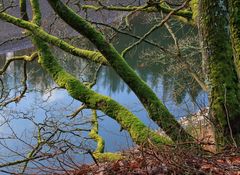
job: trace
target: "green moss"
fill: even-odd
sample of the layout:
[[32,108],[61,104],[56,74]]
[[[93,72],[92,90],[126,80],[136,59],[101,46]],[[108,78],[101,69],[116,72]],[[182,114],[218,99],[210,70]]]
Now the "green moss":
[[233,139],[230,139],[231,133],[240,133],[239,124],[240,108],[240,94],[239,83],[235,69],[234,65],[233,56],[228,28],[229,23],[225,17],[227,12],[226,13],[226,8],[220,7],[221,6],[227,5],[219,2],[213,3],[207,0],[203,0],[201,6],[201,27],[204,39],[204,44],[206,44],[205,51],[207,58],[206,62],[207,64],[207,71],[209,84],[210,96],[210,102],[212,114],[216,130],[216,140],[219,145],[233,144]]
[[104,151],[105,143],[103,139],[98,133],[98,126],[97,115],[96,110],[92,110],[92,128],[89,134],[89,136],[97,142],[97,147],[95,151],[93,153],[94,158],[101,162],[104,161],[114,161],[118,160],[123,159],[123,156],[119,153],[114,153],[108,152],[104,153]]
[[[185,9],[181,10],[179,10],[173,13],[175,15],[186,18],[188,20],[192,20],[193,16],[193,15],[192,11]],[[163,2],[158,5],[159,10],[160,10],[165,13],[169,13],[174,10],[174,9],[169,6],[168,4],[163,1],[161,1]]]
[[[0,13],[0,19],[14,24],[22,28],[26,29],[30,31],[36,36],[47,42],[52,44],[60,48],[65,51],[74,55],[99,63],[106,65],[108,65],[108,62],[104,56],[99,52],[81,49],[73,46],[66,42],[54,36],[47,33],[42,29],[35,24],[20,19],[12,16],[5,13]],[[41,20],[38,18],[40,17],[33,19],[35,20]]]
[[92,110],[92,128],[89,134],[89,136],[97,142],[97,147],[95,151],[93,152],[96,153],[103,153],[104,151],[105,143],[103,139],[98,133],[98,123],[96,110]]
[[193,16],[192,14],[192,20],[195,22],[193,23],[197,23],[198,14],[199,8],[198,10],[199,4],[199,0],[191,0],[189,3],[189,4],[191,8],[192,12]]
[[108,152],[104,153],[100,153],[94,152],[96,153],[93,153],[94,158],[95,158],[100,162],[115,161],[119,160],[124,159],[124,156],[119,153],[114,153]]
[[234,54],[234,59],[236,67],[236,69],[238,74],[238,78],[240,81],[240,0],[229,0],[228,3],[229,10],[230,16],[230,25],[231,35],[232,43]]
[[[184,129],[179,125],[174,116],[171,115],[168,110],[158,98],[152,90],[135,72],[126,62],[111,44],[107,42],[103,35],[98,31],[89,23],[80,16],[66,6],[59,0],[50,0],[48,1],[58,15],[69,25],[91,41],[105,57],[109,63],[120,76],[128,85],[134,92],[140,100],[148,112],[150,117],[156,122],[167,132],[170,137],[174,140],[178,139],[180,141],[193,141],[192,137],[184,131]],[[136,136],[136,138],[140,138],[140,136]],[[180,133],[181,137],[178,137]]]
[[41,13],[40,9],[39,2],[38,0],[30,0],[31,5],[32,7],[32,11],[33,15],[31,16],[33,16],[32,21],[34,23],[38,26],[42,25],[41,24]]

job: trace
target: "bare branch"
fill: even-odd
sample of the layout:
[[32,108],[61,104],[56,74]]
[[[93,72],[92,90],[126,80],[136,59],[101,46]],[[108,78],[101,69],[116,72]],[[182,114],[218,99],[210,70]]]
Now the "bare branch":
[[90,9],[98,11],[99,10],[104,10],[121,11],[135,11],[152,12],[158,12],[160,8],[160,10],[165,13],[171,13],[169,12],[174,11],[173,14],[173,15],[180,16],[189,19],[193,18],[192,17],[192,12],[187,10],[179,10],[175,11],[171,8],[158,3],[157,5],[159,5],[159,9],[155,8],[156,4],[148,4],[140,6],[106,6],[100,5],[96,6],[92,5],[81,5],[82,9]]
[[155,25],[147,32],[136,42],[131,45],[122,51],[121,55],[124,57],[126,53],[134,47],[138,45],[153,32],[160,27],[162,27],[163,26],[165,22],[167,22],[174,13],[180,10],[185,7],[188,1],[184,1],[186,2],[184,3],[180,6],[178,8],[174,9],[168,13],[166,17],[158,24]]
[[37,52],[35,52],[30,56],[25,55],[21,56],[17,56],[7,60],[7,61],[3,67],[4,68],[0,69],[0,75],[2,75],[7,69],[11,62],[16,61],[26,61],[30,62],[37,58],[38,56]]

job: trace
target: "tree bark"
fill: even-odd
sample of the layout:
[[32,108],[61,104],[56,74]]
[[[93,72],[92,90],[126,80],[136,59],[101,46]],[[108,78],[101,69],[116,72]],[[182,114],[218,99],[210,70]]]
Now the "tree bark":
[[234,61],[236,66],[236,70],[238,75],[238,79],[240,80],[240,0],[229,0],[228,3],[230,19],[230,26],[231,36],[232,46],[234,54]]
[[227,9],[226,2],[225,0],[218,0],[214,1],[208,0],[202,0],[199,4],[199,20],[200,18],[199,26],[202,38],[203,46],[203,56],[205,60],[207,79],[209,90],[209,99],[210,103],[211,115],[215,129],[216,141],[219,148],[223,147],[227,145],[240,145],[239,139],[240,127],[240,98],[239,83],[235,69],[234,64],[232,51],[229,32],[229,25]]

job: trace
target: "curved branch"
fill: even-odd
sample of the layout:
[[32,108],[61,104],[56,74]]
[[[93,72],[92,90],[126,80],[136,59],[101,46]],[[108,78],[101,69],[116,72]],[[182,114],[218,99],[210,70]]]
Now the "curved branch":
[[159,28],[163,26],[166,21],[169,20],[169,19],[174,12],[175,11],[171,11],[160,23],[155,25],[146,33],[136,42],[131,45],[122,51],[121,55],[124,57],[126,53],[132,49],[134,47],[138,45],[144,40],[153,32]]
[[[116,32],[124,35],[129,36],[136,39],[141,39],[141,37],[137,35],[135,35],[131,33],[121,30],[108,24],[103,23],[99,22],[88,21],[94,24],[101,25],[109,28]],[[163,47],[159,45],[159,44],[152,41],[151,40],[143,39],[143,43],[144,42],[148,44],[158,48],[164,52],[170,53],[169,52],[169,51]]]
[[177,54],[175,55],[178,61],[179,61],[185,65],[187,70],[189,73],[195,80],[200,86],[203,90],[207,92],[208,88],[205,82],[201,80],[201,79],[194,69],[195,68],[191,68],[194,67],[190,65],[186,60],[182,59],[181,52],[181,50],[180,50],[177,38],[171,28],[166,22],[165,25],[165,26],[173,39],[176,47],[177,49]]
[[27,91],[28,87],[27,86],[27,69],[26,64],[27,66],[27,61],[24,60],[23,70],[24,68],[23,73],[24,75],[22,83],[23,87],[23,89],[18,96],[15,97],[6,101],[1,102],[0,105],[1,106],[6,106],[11,103],[13,102],[18,103],[24,96]]
[[2,69],[0,69],[0,75],[2,75],[7,69],[11,62],[16,61],[24,61],[22,60],[27,61],[32,61],[38,57],[38,56],[37,52],[35,52],[30,56],[25,55],[21,56],[16,56],[12,58],[7,60],[7,61],[4,65]]
[[97,114],[96,110],[92,110],[92,128],[89,134],[89,136],[97,142],[97,147],[95,151],[93,152],[96,153],[94,152],[98,153],[102,153],[104,152],[105,142],[103,138],[98,134],[98,125]]

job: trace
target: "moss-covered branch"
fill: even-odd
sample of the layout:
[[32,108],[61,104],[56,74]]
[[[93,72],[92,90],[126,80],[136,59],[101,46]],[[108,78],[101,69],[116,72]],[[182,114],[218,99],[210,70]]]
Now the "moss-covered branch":
[[24,61],[30,61],[28,62],[32,61],[38,57],[38,56],[37,52],[35,52],[30,56],[25,55],[21,56],[16,56],[7,60],[6,62],[0,70],[0,75],[4,75],[3,74],[7,69],[11,62],[16,61],[21,61],[19,60]]
[[[96,5],[98,6],[92,5],[81,5],[82,9],[86,9],[99,10],[103,10],[120,11],[126,11],[130,12],[135,11],[141,11],[150,13],[151,12],[156,12],[160,11],[155,7],[153,6],[149,6],[147,3],[147,5],[139,6],[102,6]],[[173,13],[173,15],[174,15],[186,18],[189,20],[193,19],[192,18],[192,12],[188,10],[181,10]],[[159,6],[160,10],[164,13],[169,13],[175,9],[173,9],[171,8],[161,4],[159,4]]]
[[198,11],[199,5],[199,0],[191,0],[189,3],[190,6],[192,11],[192,19],[194,23],[197,23],[198,17],[198,13],[199,9]]
[[21,18],[25,20],[28,20],[28,17],[26,4],[26,0],[20,0],[19,2],[20,12]]
[[[137,96],[148,112],[150,117],[167,133],[174,141],[193,141],[193,139],[181,126],[176,120],[174,116],[172,116],[168,110],[158,98],[152,90],[135,72],[126,62],[111,44],[107,42],[103,35],[98,31],[89,23],[76,13],[65,5],[59,0],[47,0],[53,8],[56,13],[68,24],[73,28],[91,41],[105,57],[111,65],[120,76],[134,92]],[[112,108],[113,110],[115,107],[115,103]]]
[[117,121],[121,126],[129,132],[132,138],[137,144],[141,144],[145,142],[149,139],[155,144],[171,144],[172,141],[164,137],[158,135],[154,132],[148,129],[138,118],[125,108],[109,97],[98,94],[92,90],[84,86],[77,78],[70,74],[65,71],[58,63],[56,59],[52,54],[47,45],[40,39],[36,39],[35,44],[38,48],[40,57],[39,62],[48,72],[51,75],[53,79],[60,87],[65,88],[72,97],[85,103],[88,108],[96,109],[100,110]]
[[[66,89],[71,96],[75,99],[82,101],[88,108],[100,110],[110,117],[117,121],[122,127],[122,128],[127,130],[131,136],[132,139],[138,144],[143,144],[149,141],[157,145],[166,144],[170,144],[173,142],[169,138],[159,135],[152,131],[147,127],[133,114],[124,107],[109,97],[98,94],[84,85],[74,76],[65,71],[65,69],[59,64],[48,46],[44,41],[34,35],[32,38],[35,46],[37,47],[39,55],[39,62],[42,66],[52,77],[55,82],[61,87]],[[32,5],[33,9],[33,14],[36,13],[40,16],[38,18],[34,18],[33,23],[40,23],[41,16],[38,5],[36,6]],[[36,3],[37,0],[31,0],[31,4]]]
[[46,32],[40,27],[35,24],[15,17],[7,14],[5,13],[0,13],[0,19],[13,24],[19,27],[26,29],[30,31],[36,36],[47,42],[52,44],[73,55],[81,57],[89,60],[92,61],[106,65],[109,63],[107,61],[102,54],[96,51],[94,51],[86,50],[75,47],[70,44],[59,38],[49,34]]
[[232,43],[234,54],[234,59],[238,75],[238,79],[240,80],[240,0],[229,0],[228,3],[229,10],[230,14],[230,25],[231,35]]
[[119,153],[104,152],[105,142],[103,138],[98,134],[98,123],[97,114],[96,110],[92,110],[92,128],[89,134],[89,135],[92,139],[96,141],[97,145],[97,146],[96,150],[92,153],[95,159],[101,161],[109,161],[122,159],[124,157]]
[[92,110],[92,128],[89,134],[89,136],[97,142],[97,147],[95,151],[95,152],[102,153],[104,152],[105,142],[103,138],[98,134],[98,127],[99,129],[98,124],[97,114],[96,110]]

